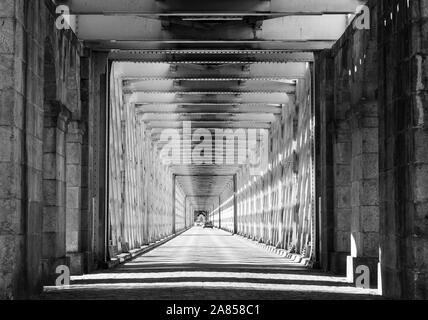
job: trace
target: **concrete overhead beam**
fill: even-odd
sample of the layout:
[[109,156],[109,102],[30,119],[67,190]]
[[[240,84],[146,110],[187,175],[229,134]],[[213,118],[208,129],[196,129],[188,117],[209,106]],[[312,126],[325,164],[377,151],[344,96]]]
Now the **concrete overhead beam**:
[[242,1],[240,0],[221,0],[211,1],[189,0],[164,0],[162,1],[150,0],[61,0],[56,2],[69,5],[72,14],[120,14],[158,16],[253,16],[280,15],[322,14],[341,13],[346,14],[355,12],[357,7],[366,1],[350,0],[273,0],[269,1],[251,0]]

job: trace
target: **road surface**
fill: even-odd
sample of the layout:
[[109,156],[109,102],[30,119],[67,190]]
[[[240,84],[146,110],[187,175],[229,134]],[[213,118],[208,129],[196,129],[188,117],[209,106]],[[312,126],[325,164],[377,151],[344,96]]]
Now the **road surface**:
[[114,269],[101,271],[88,275],[72,277],[71,286],[59,288],[46,287],[41,299],[144,299],[191,300],[266,299],[270,300],[281,299],[375,299],[379,298],[375,290],[358,289],[347,283],[345,278],[325,274],[311,270],[260,247],[248,240],[217,229],[204,229],[200,227],[194,227],[161,246]]

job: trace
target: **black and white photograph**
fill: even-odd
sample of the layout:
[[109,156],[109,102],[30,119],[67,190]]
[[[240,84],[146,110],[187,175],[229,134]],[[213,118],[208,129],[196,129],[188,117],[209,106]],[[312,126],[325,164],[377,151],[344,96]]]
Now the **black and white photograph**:
[[[269,314],[293,308],[289,301],[428,300],[428,0],[0,0],[0,303],[12,300],[42,303],[89,300],[131,300],[154,313],[149,319],[280,319]],[[309,303],[298,308],[310,310]]]

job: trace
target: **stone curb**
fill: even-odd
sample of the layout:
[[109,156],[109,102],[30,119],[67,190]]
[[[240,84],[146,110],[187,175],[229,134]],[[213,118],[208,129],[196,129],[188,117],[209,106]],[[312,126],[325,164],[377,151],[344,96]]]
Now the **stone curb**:
[[137,249],[130,250],[130,252],[117,255],[116,257],[107,262],[104,267],[107,269],[111,269],[116,267],[121,264],[125,263],[131,260],[136,257],[149,252],[158,247],[166,243],[176,237],[180,235],[191,228],[188,228],[169,236],[150,244]]

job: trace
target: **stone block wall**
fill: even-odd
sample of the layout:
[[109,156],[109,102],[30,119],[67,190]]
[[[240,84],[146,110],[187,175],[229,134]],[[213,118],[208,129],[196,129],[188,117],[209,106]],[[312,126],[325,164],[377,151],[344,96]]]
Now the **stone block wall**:
[[414,1],[378,1],[378,36],[377,41],[379,65],[379,109],[380,127],[379,134],[380,168],[381,260],[382,290],[385,295],[397,298],[428,299],[428,254],[428,160],[428,90],[428,5],[426,1],[412,0]]
[[320,198],[321,226],[324,233],[320,235],[322,252],[320,262],[323,268],[341,274],[348,272],[349,280],[353,282],[354,268],[362,258],[365,264],[369,263],[372,276],[371,284],[375,285],[379,252],[379,167],[377,96],[378,92],[376,44],[377,32],[376,6],[370,5],[370,28],[361,30],[355,27],[355,19],[332,49],[316,55],[317,108],[319,108],[320,145],[319,156],[321,176],[319,194]]
[[[71,29],[58,30],[55,26],[55,9],[51,1],[39,0],[30,1],[6,0],[0,2],[0,138],[7,151],[0,155],[0,271],[0,298],[26,298],[38,293],[44,284],[50,284],[55,276],[54,269],[57,264],[68,264],[74,273],[81,273],[85,266],[98,264],[83,253],[93,251],[94,246],[91,236],[91,225],[87,225],[89,211],[94,212],[90,204],[88,180],[92,165],[98,167],[98,162],[89,163],[87,149],[99,154],[100,145],[93,144],[94,129],[86,130],[97,126],[88,126],[88,115],[94,114],[95,105],[99,110],[101,101],[94,98],[100,91],[100,76],[95,70],[85,75],[81,66],[82,47]],[[94,65],[97,57],[88,57],[83,65]],[[92,170],[96,175],[95,179],[99,179],[100,170]],[[95,190],[95,194],[99,194],[101,190]]]
[[[25,99],[26,93],[25,80],[23,71],[26,67],[27,55],[25,48],[26,40],[27,23],[25,19],[23,1],[0,1],[0,128],[0,137],[3,147],[0,158],[0,299],[16,298],[25,287],[23,275],[26,275],[26,242],[27,224],[26,217],[30,209],[34,224],[40,226],[42,205],[41,184],[41,178],[42,168],[40,151],[38,157],[33,156],[32,167],[28,165],[30,174],[34,177],[38,176],[34,183],[32,196],[29,200],[26,175],[27,167],[27,148],[23,147],[27,140],[26,126],[27,128]],[[43,102],[39,99],[37,105],[35,100],[28,103],[34,112],[38,111],[38,116],[33,117],[31,125],[33,129],[28,138],[41,144],[43,123],[42,118]],[[34,44],[35,54],[38,54],[36,44],[41,52],[43,49],[43,37],[35,35]],[[32,263],[37,273],[41,273],[38,255],[32,257]],[[30,71],[35,81],[42,78],[42,71],[35,69]],[[40,242],[41,232],[34,230],[32,234],[33,240]],[[38,22],[37,18],[33,23]],[[39,120],[37,125],[35,120]],[[34,280],[33,284],[38,281]]]
[[[376,263],[380,261],[379,277],[382,291],[387,297],[426,299],[428,284],[427,254],[428,250],[428,151],[428,90],[428,6],[426,0],[370,0],[370,30],[356,30],[353,23],[331,50],[316,53],[314,89],[311,85],[311,69],[297,84],[297,92],[284,102],[283,115],[270,132],[269,169],[262,177],[252,177],[247,167],[236,176],[236,184],[227,189],[220,197],[215,223],[225,229],[308,256],[313,256],[315,216],[313,157],[313,116],[311,92],[315,90],[318,138],[318,238],[319,256],[315,258],[323,268],[343,273],[347,267],[352,281],[354,266],[368,263],[374,276],[377,272]],[[131,248],[156,240],[183,226],[182,207],[178,206],[174,219],[172,176],[159,162],[148,133],[132,111],[131,105],[118,100],[121,91],[111,96],[112,105],[118,105],[111,114],[110,142],[109,232],[106,236],[105,179],[106,85],[107,63],[106,54],[82,48],[71,30],[58,30],[55,26],[55,11],[51,0],[0,0],[0,141],[2,145],[0,156],[0,299],[26,298],[40,291],[42,285],[51,283],[56,264],[67,264],[75,274],[93,270],[106,260],[105,238],[121,252],[123,242]],[[190,224],[194,209],[189,199],[184,199],[184,210]],[[175,199],[183,198],[178,188]]]
[[[321,202],[322,252],[321,264],[324,268],[343,272],[344,260],[337,258],[342,250],[347,255],[348,275],[352,281],[354,267],[360,263],[370,266],[372,286],[377,280],[380,289],[385,296],[397,298],[426,299],[427,277],[427,227],[426,218],[427,188],[427,112],[427,17],[428,7],[425,1],[385,1],[368,1],[371,16],[369,30],[357,30],[352,24],[331,50],[317,54],[316,61],[319,117],[320,123],[320,149],[319,153],[321,178],[319,191]],[[339,235],[345,231],[343,241]]]

